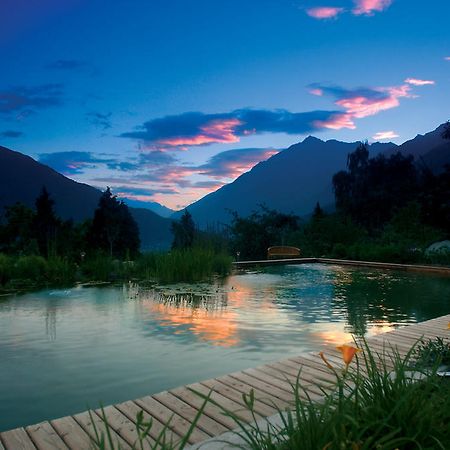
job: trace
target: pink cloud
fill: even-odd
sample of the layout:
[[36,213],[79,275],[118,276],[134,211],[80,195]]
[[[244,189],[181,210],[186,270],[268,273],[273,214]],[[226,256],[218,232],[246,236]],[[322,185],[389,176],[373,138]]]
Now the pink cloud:
[[399,99],[403,97],[412,97],[410,93],[410,87],[406,85],[395,87],[387,87],[373,88],[372,91],[381,93],[377,96],[366,96],[362,95],[356,96],[351,96],[337,100],[335,103],[344,108],[347,113],[353,118],[362,118],[378,114],[379,112],[393,108],[398,107],[400,103]]
[[314,18],[317,19],[328,19],[337,17],[338,15],[344,11],[344,8],[334,7],[327,7],[323,6],[325,7],[319,7],[307,9],[306,12],[309,16]]
[[354,0],[355,6],[352,12],[355,15],[372,15],[376,12],[380,12],[388,8],[391,4],[393,0]]
[[406,83],[399,86],[350,89],[346,89],[338,86],[330,86],[318,84],[314,84],[310,86],[310,92],[315,91],[320,91],[322,95],[328,95],[335,98],[334,103],[344,110],[341,112],[337,112],[325,119],[316,120],[313,125],[317,128],[326,128],[336,130],[344,128],[353,129],[357,128],[353,120],[375,115],[382,111],[394,108],[399,106],[401,98],[412,98],[416,97],[411,93],[412,86]]
[[355,129],[356,127],[352,119],[352,114],[341,113],[343,114],[337,114],[326,120],[321,121],[317,121],[313,124],[318,128],[325,128],[329,129],[338,130],[344,128],[351,129]]
[[240,141],[239,137],[234,134],[236,128],[242,124],[240,120],[233,118],[229,119],[220,119],[212,121],[201,127],[198,135],[185,137],[181,136],[167,139],[161,139],[156,142],[157,145],[168,146],[173,147],[178,146],[201,145],[215,143],[235,143]]
[[443,58],[447,61],[450,61],[450,56],[447,56]]
[[435,81],[431,80],[426,80],[411,78],[407,78],[406,80],[405,78],[405,83],[407,83],[415,86],[434,85],[435,83]]
[[309,92],[313,95],[319,96],[323,96],[324,93],[322,89],[318,88],[312,88],[314,89],[310,89]]
[[379,131],[381,132],[377,132],[373,137],[373,139],[377,141],[381,140],[385,140],[392,139],[399,137],[399,136],[396,132],[392,131]]

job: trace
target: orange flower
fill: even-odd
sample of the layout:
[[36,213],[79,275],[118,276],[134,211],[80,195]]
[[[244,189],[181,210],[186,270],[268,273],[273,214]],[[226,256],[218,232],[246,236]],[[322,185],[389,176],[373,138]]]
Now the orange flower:
[[355,347],[346,345],[342,345],[342,346],[335,347],[341,351],[344,362],[347,367],[351,362],[356,353],[361,351],[360,349]]
[[448,322],[447,328],[450,329],[450,322]]

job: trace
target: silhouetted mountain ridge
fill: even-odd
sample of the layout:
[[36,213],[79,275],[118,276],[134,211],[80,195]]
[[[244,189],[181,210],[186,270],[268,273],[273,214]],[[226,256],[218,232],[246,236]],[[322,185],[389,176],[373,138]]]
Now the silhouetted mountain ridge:
[[[317,201],[324,207],[334,208],[334,196],[332,188],[332,178],[335,173],[346,168],[347,156],[356,149],[359,142],[345,143],[334,139],[325,141],[313,136],[309,136],[301,142],[293,145],[268,159],[258,164],[231,183],[220,188],[187,207],[197,224],[203,227],[209,224],[221,223],[226,224],[231,220],[230,211],[235,211],[242,216],[246,216],[263,204],[270,208],[287,213],[292,213],[302,216],[308,216],[312,211]],[[437,129],[424,135],[419,135],[399,146],[391,142],[387,143],[376,142],[369,146],[370,156],[375,156],[381,153],[387,156],[399,151],[405,154],[413,154],[420,164],[425,164],[435,172],[439,172],[446,163],[450,163],[450,144],[441,137],[444,125],[440,125]],[[180,215],[180,211],[171,216],[177,219]]]
[[[101,191],[89,185],[77,182],[68,178],[49,167],[36,161],[32,158],[21,153],[0,146],[0,218],[4,207],[20,202],[34,209],[34,203],[43,186],[47,188],[55,202],[55,209],[58,215],[65,220],[72,219],[77,222],[92,218],[94,211],[97,206]],[[166,248],[171,241],[170,220],[166,219],[147,209],[129,207],[130,211],[138,224],[140,231],[142,248]]]

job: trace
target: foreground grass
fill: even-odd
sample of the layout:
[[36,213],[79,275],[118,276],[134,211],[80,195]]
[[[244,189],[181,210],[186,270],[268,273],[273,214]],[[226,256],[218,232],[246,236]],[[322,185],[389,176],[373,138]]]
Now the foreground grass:
[[[305,450],[434,449],[450,449],[450,380],[436,376],[436,368],[442,361],[439,354],[432,361],[433,367],[418,366],[417,362],[424,350],[414,346],[404,359],[394,352],[390,362],[394,369],[388,369],[366,345],[362,356],[353,364],[344,351],[345,370],[334,368],[324,360],[336,377],[336,383],[331,390],[323,391],[324,397],[323,402],[313,402],[302,389],[298,381],[292,385],[294,405],[290,410],[278,410],[282,421],[281,425],[273,425],[267,422],[256,422],[257,415],[254,410],[255,397],[253,391],[243,397],[243,402],[256,420],[251,424],[245,423],[235,414],[226,410],[208,396],[197,393],[205,400],[202,409],[209,402],[222,409],[223,413],[235,421],[242,444],[226,443],[232,447],[259,450]],[[142,423],[142,417],[136,417],[137,434],[133,449],[146,448],[183,449],[188,439],[175,443],[166,441],[161,434],[156,442],[147,440],[152,424],[148,423],[146,429]],[[107,440],[101,433],[97,433],[93,443],[98,450],[117,449],[111,439]],[[199,414],[192,421],[191,432],[199,418]],[[107,418],[103,417],[107,432],[110,428]],[[450,343],[445,344],[448,351]]]
[[78,263],[64,258],[53,257],[48,259],[36,255],[15,257],[0,254],[0,291],[30,289],[51,285],[56,286],[69,285],[75,282],[98,281],[127,281],[131,279],[138,281],[151,281],[165,283],[205,281],[215,276],[226,276],[231,272],[232,258],[224,253],[217,253],[211,249],[197,248],[182,250],[175,250],[165,253],[145,253],[141,255],[134,261],[120,261],[101,254],[93,255]]

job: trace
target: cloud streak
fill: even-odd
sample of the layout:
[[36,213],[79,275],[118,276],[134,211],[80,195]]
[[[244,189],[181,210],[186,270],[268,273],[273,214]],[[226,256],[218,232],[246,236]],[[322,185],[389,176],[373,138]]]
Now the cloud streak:
[[335,18],[344,11],[344,8],[339,7],[335,7],[323,6],[322,7],[318,7],[306,9],[306,13],[311,17],[319,20]]
[[172,148],[184,148],[188,146],[197,146],[218,143],[233,143],[240,142],[240,137],[270,132],[274,133],[301,134],[316,130],[316,122],[322,120],[328,120],[341,113],[337,111],[316,111],[296,113],[285,110],[240,109],[227,113],[206,114],[198,112],[191,112],[154,119],[145,123],[135,131],[123,133],[120,137],[135,139],[141,141],[149,148],[163,149]]
[[64,87],[60,84],[46,84],[41,86],[29,87],[19,86],[6,90],[0,91],[0,114],[4,114],[21,113],[25,115],[31,115],[35,109],[43,109],[62,105],[62,100],[63,94],[62,89]]
[[392,0],[354,0],[355,5],[352,11],[353,15],[372,15],[376,12],[381,12],[388,8],[392,4]]
[[413,78],[406,78],[404,82],[408,84],[416,86],[435,85],[435,81],[433,80],[425,80]]
[[373,137],[373,139],[377,141],[381,140],[385,140],[392,139],[399,137],[399,135],[394,131],[379,131],[381,132],[377,132]]
[[20,131],[10,130],[6,130],[2,132],[0,132],[0,137],[5,138],[18,138],[24,136],[24,133]]
[[326,121],[322,121],[316,124],[319,127],[334,129],[348,128],[352,129],[357,128],[353,120],[375,115],[383,111],[400,106],[400,98],[413,98],[414,96],[411,92],[411,86],[408,84],[390,87],[380,87],[348,89],[339,86],[316,84],[310,85],[310,93],[317,95],[327,95],[334,98],[334,103],[345,111],[343,114]]
[[87,67],[88,65],[86,62],[78,60],[74,60],[60,59],[61,60],[57,60],[45,65],[46,69],[66,71],[76,70]]

